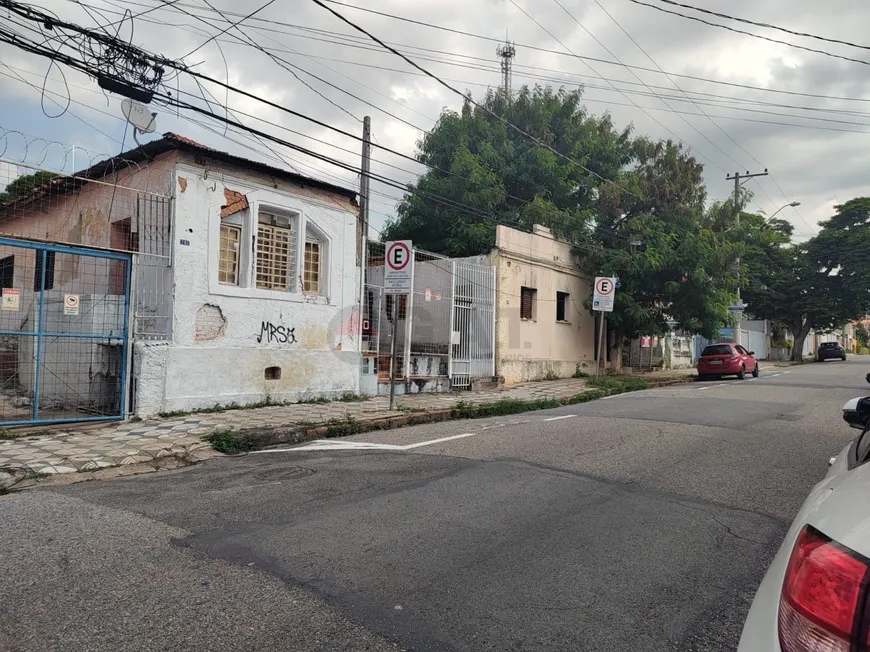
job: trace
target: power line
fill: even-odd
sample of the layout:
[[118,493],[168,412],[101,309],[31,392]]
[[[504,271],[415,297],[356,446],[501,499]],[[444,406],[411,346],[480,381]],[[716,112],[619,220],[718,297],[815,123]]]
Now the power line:
[[[261,31],[270,31],[305,39],[325,42],[334,45],[361,49],[374,52],[384,52],[380,48],[361,45],[358,41],[362,38],[351,34],[309,27],[272,19],[263,19],[254,16],[251,22],[263,22],[316,33],[330,34],[341,40],[327,40],[260,26],[251,28]],[[870,98],[829,95],[755,86],[679,73],[664,71],[668,76],[761,92],[829,100],[870,103]],[[503,39],[494,38],[428,23],[331,0],[325,0],[334,4],[339,4],[355,10],[372,13],[438,30],[457,33],[470,37],[500,44]],[[490,61],[481,57],[435,49],[389,42],[390,44],[398,47],[482,61]],[[658,74],[663,74],[661,70],[576,54],[576,58]],[[517,47],[562,56],[573,56],[565,52],[527,44],[516,44]],[[524,68],[528,70],[550,72],[575,76],[585,76],[560,70],[516,64],[515,68]],[[134,0],[116,0],[120,3],[136,6],[148,6]],[[206,8],[175,1],[172,6],[178,5],[202,9]],[[414,72],[385,68],[389,70],[411,74],[419,74]],[[242,16],[229,11],[224,11],[227,16]],[[627,84],[636,83],[623,80],[611,80]],[[710,95],[699,91],[686,91],[690,93]],[[147,19],[146,23],[165,24]],[[668,89],[664,87],[651,85],[651,88]],[[452,65],[457,65],[456,62],[440,61]],[[106,10],[107,13],[122,13]]]
[[[538,21],[533,17],[521,6],[514,0],[509,1],[541,29],[550,36],[566,50],[572,54],[576,55],[573,51]],[[611,87],[615,90],[619,92],[634,105],[641,109],[644,113],[665,130],[679,140],[685,141],[665,126],[641,107],[614,85],[610,83]],[[683,116],[678,114],[681,119],[715,148],[729,158],[731,157],[703,134]],[[613,53],[608,49],[587,29],[577,20],[579,26],[613,57]],[[590,64],[584,62],[590,69],[604,79]],[[725,170],[709,159],[708,160],[716,167],[724,172]],[[667,103],[662,100],[667,108],[673,110]],[[567,13],[563,6],[555,0],[558,5]],[[640,78],[635,75],[638,79],[640,82]],[[574,17],[569,13],[572,18]]]
[[[331,4],[340,5],[355,10],[373,14],[426,27],[492,42],[500,43],[501,39],[486,36],[408,18],[366,8],[335,0],[323,0]],[[822,98],[866,102],[870,102],[870,98],[854,98],[820,95],[760,87],[684,74],[669,72],[671,76],[718,84],[767,92],[772,92]],[[613,65],[622,65],[627,68],[660,74],[658,70],[627,64],[620,64],[616,62],[592,57],[584,56],[585,59]],[[567,53],[528,44],[516,43],[518,47],[564,56],[571,56]]]
[[576,166],[627,194],[639,199],[635,194],[623,188],[615,182],[604,177],[543,142],[494,112],[465,95],[452,86],[379,39],[326,5],[320,0],[311,0],[316,4],[331,13],[344,22],[367,36],[380,45],[405,61],[410,65],[424,73],[455,94],[463,98],[476,107],[489,114],[507,126],[534,142],[539,146],[566,160]]
[[735,21],[760,27],[768,28],[797,36],[809,38],[826,42],[853,47],[866,50],[870,50],[870,46],[858,44],[833,38],[824,37],[808,33],[795,31],[772,24],[754,21],[704,9],[670,0],[658,0],[661,2],[721,18]]
[[870,62],[849,57],[817,49],[799,45],[734,28],[729,26],[711,22],[698,17],[688,16],[684,14],[638,0],[628,0],[635,4],[651,8],[658,11],[701,23],[709,26],[723,29],[755,38],[801,50],[815,53],[855,63],[866,65],[870,65]]

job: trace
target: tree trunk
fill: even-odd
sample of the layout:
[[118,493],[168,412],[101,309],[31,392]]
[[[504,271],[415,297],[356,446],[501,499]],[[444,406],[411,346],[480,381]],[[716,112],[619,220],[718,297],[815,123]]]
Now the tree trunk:
[[623,358],[622,354],[624,337],[623,333],[620,329],[611,330],[611,338],[612,346],[610,350],[612,364],[612,368],[616,374],[621,373],[623,362]]
[[792,325],[791,330],[793,337],[793,345],[790,358],[791,361],[803,361],[803,350],[805,341],[811,329],[811,324],[808,318],[801,323],[801,322]]

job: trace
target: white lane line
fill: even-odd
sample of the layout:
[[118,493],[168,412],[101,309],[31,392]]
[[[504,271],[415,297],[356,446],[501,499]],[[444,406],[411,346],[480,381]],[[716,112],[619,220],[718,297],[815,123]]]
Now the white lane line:
[[747,379],[747,382],[751,382],[757,380],[757,378],[751,378]]
[[476,433],[466,433],[464,434],[456,435],[433,440],[421,442],[401,447],[404,450],[408,450],[453,440],[475,436]]
[[579,415],[574,414],[571,414],[567,415],[549,418],[544,419],[545,422],[560,420],[571,418],[578,416]]
[[790,371],[785,371],[780,373],[782,373],[782,375],[789,374],[792,372]]
[[705,387],[701,388],[698,388],[697,392],[698,391],[705,391],[711,388],[709,387]]
[[289,448],[259,450],[250,452],[252,454],[282,453],[289,452],[332,451],[388,450],[393,451],[403,451],[473,436],[477,433],[466,433],[407,445],[382,444],[352,441],[318,440],[306,445]]

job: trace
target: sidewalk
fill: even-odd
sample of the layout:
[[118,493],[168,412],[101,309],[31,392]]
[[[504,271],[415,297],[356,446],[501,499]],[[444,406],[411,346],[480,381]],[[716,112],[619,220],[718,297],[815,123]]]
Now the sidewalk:
[[[420,394],[396,397],[396,410],[390,411],[388,397],[378,397],[350,402],[337,401],[320,404],[295,404],[194,414],[171,418],[118,422],[108,424],[60,426],[48,433],[43,429],[12,439],[0,439],[0,467],[12,467],[36,474],[70,473],[151,461],[165,456],[185,456],[202,449],[210,450],[210,445],[201,438],[220,428],[230,428],[236,431],[305,428],[350,420],[367,421],[449,410],[459,403],[478,405],[504,400],[567,399],[588,391],[586,379],[568,379],[531,382],[501,390],[444,394]],[[656,382],[693,375],[694,369],[642,374],[643,378]]]

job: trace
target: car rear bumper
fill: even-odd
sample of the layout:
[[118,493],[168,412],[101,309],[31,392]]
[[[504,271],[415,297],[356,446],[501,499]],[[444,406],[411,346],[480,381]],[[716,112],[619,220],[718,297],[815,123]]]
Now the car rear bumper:
[[698,371],[699,375],[729,375],[738,374],[741,368],[739,363],[734,364],[730,363],[720,365],[700,364],[698,366]]

